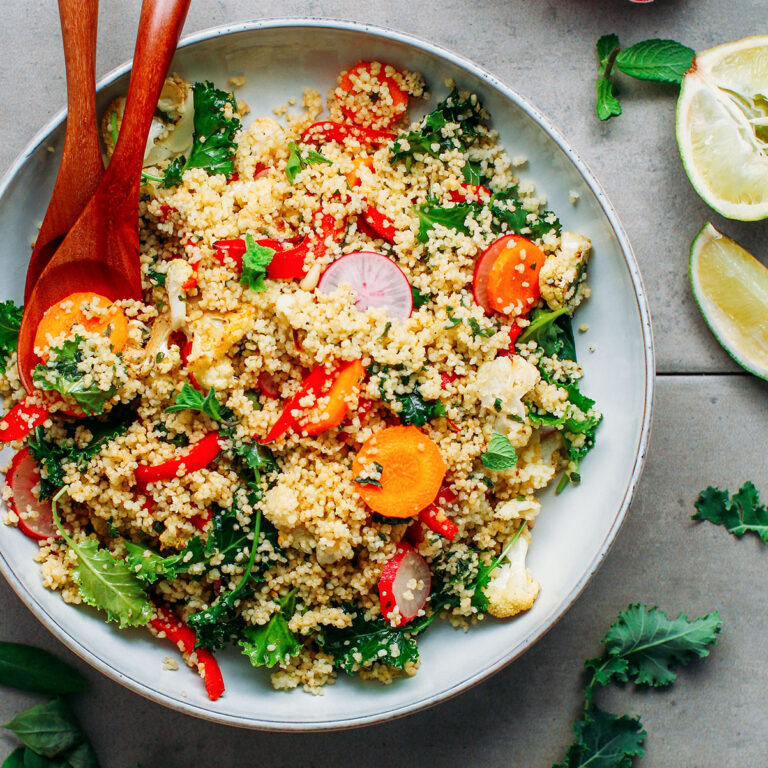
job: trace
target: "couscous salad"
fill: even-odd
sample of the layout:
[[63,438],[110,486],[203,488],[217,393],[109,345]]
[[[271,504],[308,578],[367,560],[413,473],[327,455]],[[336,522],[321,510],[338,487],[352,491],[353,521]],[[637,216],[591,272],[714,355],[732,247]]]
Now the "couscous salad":
[[[585,274],[592,244],[586,236],[564,230],[530,183],[519,183],[514,168],[525,163],[502,148],[478,97],[447,83],[443,100],[423,118],[410,123],[409,110],[428,94],[422,76],[377,62],[360,62],[339,76],[324,105],[316,90],[244,126],[248,105],[211,83],[167,79],[147,145],[140,206],[143,301],[112,300],[92,293],[73,294],[47,311],[36,333],[35,392],[22,390],[14,351],[22,308],[0,303],[1,391],[6,403],[0,438],[17,449],[6,475],[7,523],[38,542],[42,582],[72,604],[86,603],[120,626],[143,626],[176,646],[203,678],[210,699],[221,697],[225,686],[214,653],[230,643],[270,674],[273,687],[318,692],[341,671],[388,683],[419,668],[418,637],[438,615],[465,629],[488,615],[504,619],[532,608],[540,586],[524,562],[540,507],[537,490],[576,484],[602,416],[582,391],[572,328],[572,313],[589,294]],[[119,133],[124,100],[118,98],[103,115],[103,137],[108,157]]]

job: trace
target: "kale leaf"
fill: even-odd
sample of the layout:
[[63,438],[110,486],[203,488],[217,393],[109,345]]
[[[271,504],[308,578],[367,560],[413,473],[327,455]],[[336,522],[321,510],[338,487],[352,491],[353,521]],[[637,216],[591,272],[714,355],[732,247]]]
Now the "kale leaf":
[[562,360],[569,360],[576,361],[576,352],[571,320],[567,309],[552,310],[542,307],[533,309],[529,316],[530,323],[519,337],[518,343],[524,343],[530,341],[535,341],[545,356],[551,358],[555,356]]
[[56,391],[63,395],[72,397],[83,410],[90,414],[97,414],[102,412],[106,403],[118,393],[113,383],[107,390],[102,390],[94,379],[87,387],[84,382],[85,374],[79,367],[83,360],[81,345],[84,339],[78,335],[73,339],[64,341],[61,346],[50,350],[51,354],[46,362],[37,364],[33,371],[33,380],[37,388],[48,391]]
[[5,372],[7,365],[7,359],[17,348],[18,338],[23,312],[23,306],[18,306],[11,299],[0,303],[0,372]]
[[753,483],[748,480],[738,492],[729,497],[729,492],[711,486],[701,492],[695,503],[697,512],[691,518],[695,520],[705,520],[725,527],[728,532],[738,537],[750,532],[760,537],[763,542],[768,543],[768,510],[765,505],[760,504],[759,494]]
[[429,233],[436,224],[469,235],[470,229],[465,225],[466,218],[478,212],[478,205],[474,203],[456,203],[450,206],[442,206],[434,201],[428,201],[420,205],[416,209],[419,220],[419,228],[416,240],[423,243],[429,239]]
[[188,542],[184,550],[168,556],[163,556],[144,546],[125,540],[125,544],[127,552],[126,563],[141,581],[150,584],[160,579],[172,580],[182,573],[186,573],[193,564],[199,563],[205,560],[204,546],[200,538],[196,536]]
[[[233,156],[236,150],[235,136],[242,125],[237,115],[237,104],[232,94],[216,88],[211,82],[206,81],[193,84],[194,124],[193,145],[188,158],[180,157],[174,159],[167,167],[163,175],[163,187],[170,187],[181,183],[183,171],[192,168],[202,168],[210,175],[223,174],[229,177],[234,171]],[[228,104],[233,116],[227,116]]]
[[416,385],[411,392],[395,396],[397,400],[401,405],[401,409],[397,414],[402,424],[422,427],[429,421],[435,418],[446,416],[446,406],[438,400],[426,401]]
[[233,453],[239,461],[239,467],[240,475],[247,487],[249,504],[255,505],[263,497],[262,474],[273,475],[279,472],[279,467],[271,451],[266,447],[256,442],[252,443],[247,443],[240,441],[235,441],[233,445]]
[[239,644],[243,652],[249,659],[252,665],[257,667],[264,666],[269,668],[286,663],[292,657],[298,655],[302,646],[288,626],[288,620],[294,615],[296,602],[296,589],[293,589],[284,597],[279,600],[280,609],[272,615],[266,624],[259,626],[247,626],[243,631]]
[[84,429],[91,433],[91,438],[85,446],[68,445],[69,439],[64,444],[46,439],[44,427],[38,426],[28,440],[29,450],[42,471],[40,499],[50,498],[64,483],[65,471],[64,462],[74,462],[80,471],[85,471],[89,461],[106,444],[125,432],[136,415],[128,405],[121,404],[113,408],[105,417],[92,417],[67,423],[65,427],[67,438],[74,438],[78,427]]
[[[416,154],[438,157],[443,152],[456,148],[466,150],[476,139],[486,117],[481,103],[473,93],[464,99],[455,87],[443,102],[438,103],[436,109],[422,118],[419,122],[417,128],[399,136],[392,145],[391,163],[404,162],[409,171]],[[447,126],[451,125],[456,127],[452,130]]]

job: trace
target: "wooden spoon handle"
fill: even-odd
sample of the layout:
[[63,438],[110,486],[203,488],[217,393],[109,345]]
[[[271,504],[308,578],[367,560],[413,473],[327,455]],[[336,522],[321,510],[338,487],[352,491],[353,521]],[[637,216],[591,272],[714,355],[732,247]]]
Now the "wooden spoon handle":
[[95,98],[95,64],[98,11],[98,0],[58,0],[66,69],[67,95],[67,113],[65,137],[61,163],[49,205],[30,260],[25,289],[25,302],[29,298],[32,288],[64,235],[68,232],[92,195],[104,172],[99,143]]
[[190,0],[143,0],[136,46],[125,109],[117,144],[109,165],[105,182],[114,194],[116,201],[131,200],[138,195],[138,187],[148,133],[153,115],[190,5]]

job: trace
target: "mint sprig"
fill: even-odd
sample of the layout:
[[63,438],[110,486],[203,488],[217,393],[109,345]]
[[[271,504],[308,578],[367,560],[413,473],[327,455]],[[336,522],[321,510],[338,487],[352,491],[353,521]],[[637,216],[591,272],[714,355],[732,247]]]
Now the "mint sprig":
[[599,67],[596,85],[596,111],[599,119],[603,121],[620,114],[622,109],[616,95],[617,89],[611,75],[614,69],[637,79],[680,84],[684,75],[693,65],[696,51],[673,40],[652,39],[639,42],[625,49],[621,49],[619,39],[615,33],[600,37],[596,47]]

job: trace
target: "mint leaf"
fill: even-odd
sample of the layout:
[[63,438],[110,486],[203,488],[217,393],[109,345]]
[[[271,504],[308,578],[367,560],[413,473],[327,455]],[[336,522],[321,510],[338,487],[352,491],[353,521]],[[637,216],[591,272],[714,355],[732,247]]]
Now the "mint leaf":
[[181,391],[177,396],[174,405],[168,407],[165,411],[170,413],[179,412],[189,409],[204,413],[214,420],[219,422],[223,421],[221,410],[220,406],[216,398],[215,388],[211,388],[205,396],[191,385],[189,382],[185,382]]
[[300,171],[313,164],[323,163],[331,165],[332,161],[316,151],[312,149],[307,150],[304,154],[295,142],[289,142],[289,157],[286,165],[285,172],[289,183],[294,184],[296,177]]
[[748,481],[730,499],[728,492],[711,486],[701,492],[695,504],[697,511],[691,518],[695,520],[705,520],[725,527],[728,532],[738,537],[748,533],[753,533],[759,536],[763,542],[768,543],[768,509],[759,503],[759,495],[753,483]]
[[266,288],[264,280],[266,276],[266,268],[272,261],[275,251],[271,248],[257,244],[250,234],[245,235],[246,250],[242,258],[242,269],[240,282],[256,292],[263,292]]
[[684,75],[692,66],[695,56],[695,51],[675,41],[669,40],[652,39],[637,43],[621,51],[616,55],[614,63],[615,67],[627,75],[640,79],[681,84]]
[[601,73],[605,72],[607,66],[611,55],[618,51],[620,43],[618,35],[612,33],[600,37],[597,42],[596,47],[599,64]]
[[607,77],[599,77],[596,82],[596,90],[597,94],[596,105],[596,110],[598,118],[603,122],[613,116],[618,116],[623,112],[620,104],[614,93],[614,84]]
[[53,519],[61,535],[77,557],[77,565],[72,574],[84,602],[105,612],[109,621],[118,621],[121,628],[128,626],[141,626],[147,624],[153,615],[154,608],[136,576],[124,561],[116,561],[108,550],[100,549],[97,540],[89,538],[77,543],[61,524],[57,510],[57,500],[64,491],[63,488],[54,498],[52,503]]
[[60,694],[81,691],[88,687],[85,679],[73,668],[45,650],[27,645],[8,642],[0,642],[0,685],[11,687],[21,690],[51,694]]
[[295,610],[296,596],[296,589],[292,589],[290,593],[280,600],[280,610],[271,616],[269,621],[264,625],[258,627],[249,625],[243,632],[243,637],[239,642],[244,654],[248,656],[253,666],[265,666],[269,668],[286,663],[292,657],[298,655],[302,647],[288,627],[288,620],[292,617]]
[[[611,679],[626,682],[630,681],[638,685],[665,686],[673,682],[677,676],[673,669],[677,665],[686,666],[692,661],[709,655],[711,646],[715,645],[722,626],[720,615],[715,612],[690,621],[682,612],[676,619],[669,619],[663,611],[638,604],[633,604],[621,612],[602,640],[606,650],[606,657],[588,660],[585,665],[594,672],[595,681],[603,685]],[[617,664],[611,659],[619,659],[626,663]]]
[[497,433],[493,433],[489,442],[487,450],[482,454],[481,458],[482,462],[486,469],[497,471],[509,470],[517,464],[517,455],[514,447],[506,436]]
[[643,756],[643,744],[647,735],[639,718],[634,718],[626,715],[618,716],[601,710],[595,707],[581,720],[574,724],[576,741],[568,750],[564,761],[552,768],[627,768],[631,768],[634,756]]

